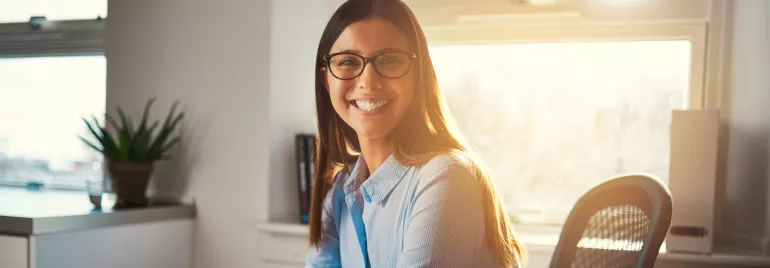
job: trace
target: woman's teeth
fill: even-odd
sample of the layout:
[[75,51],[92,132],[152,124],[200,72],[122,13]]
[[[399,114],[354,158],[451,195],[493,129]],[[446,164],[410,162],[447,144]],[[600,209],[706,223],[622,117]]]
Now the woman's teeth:
[[377,109],[383,106],[388,103],[389,103],[390,100],[380,100],[372,101],[359,100],[355,101],[359,109],[366,111],[372,111]]

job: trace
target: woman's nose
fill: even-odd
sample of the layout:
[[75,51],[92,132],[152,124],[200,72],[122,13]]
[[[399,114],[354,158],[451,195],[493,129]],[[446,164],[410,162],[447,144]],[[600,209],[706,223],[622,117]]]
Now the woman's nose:
[[376,72],[375,67],[373,62],[369,62],[364,66],[364,70],[357,80],[357,87],[362,89],[371,90],[378,89],[382,88],[382,77]]

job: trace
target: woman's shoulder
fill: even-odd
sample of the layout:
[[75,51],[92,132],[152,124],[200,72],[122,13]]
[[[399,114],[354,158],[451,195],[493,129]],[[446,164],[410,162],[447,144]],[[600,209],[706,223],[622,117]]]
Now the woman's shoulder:
[[415,193],[423,193],[419,195],[411,195],[411,198],[421,198],[430,202],[444,202],[450,199],[457,198],[472,200],[481,200],[483,186],[484,174],[483,170],[478,167],[475,161],[465,153],[462,152],[458,153],[449,153],[436,155],[422,165],[416,167],[415,173],[410,179],[410,189]]
[[463,175],[475,176],[479,168],[475,161],[466,153],[461,151],[457,151],[455,152],[444,153],[434,156],[424,164],[418,167],[417,174],[421,177],[436,177],[442,174]]

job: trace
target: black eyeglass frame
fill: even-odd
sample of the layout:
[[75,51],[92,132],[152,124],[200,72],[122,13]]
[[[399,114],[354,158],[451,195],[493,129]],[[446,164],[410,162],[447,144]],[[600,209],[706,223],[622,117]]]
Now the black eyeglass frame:
[[[364,71],[369,62],[373,62],[372,63],[377,74],[384,78],[393,79],[401,78],[402,77],[409,73],[412,63],[411,61],[418,58],[416,54],[412,52],[402,51],[388,51],[369,57],[365,57],[354,53],[348,52],[342,52],[327,54],[322,57],[323,65],[335,78],[342,80],[350,80],[358,78]],[[390,77],[383,75],[374,63],[377,58],[383,55],[393,53],[399,53],[404,54],[408,56],[410,61],[406,69],[402,75],[394,77]],[[331,58],[338,55],[343,55],[341,54],[346,54],[358,57],[363,61],[363,66],[357,75],[350,78],[340,78],[331,70],[330,61]]]

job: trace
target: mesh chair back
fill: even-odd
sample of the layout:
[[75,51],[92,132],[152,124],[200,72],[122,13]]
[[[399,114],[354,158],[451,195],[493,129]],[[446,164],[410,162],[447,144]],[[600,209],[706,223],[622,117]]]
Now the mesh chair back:
[[613,179],[595,187],[581,197],[572,210],[565,224],[551,262],[551,267],[595,268],[610,267],[615,268],[638,267],[653,267],[661,245],[669,228],[671,219],[671,197],[667,187],[658,180],[647,175],[630,175]]

